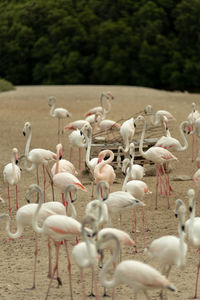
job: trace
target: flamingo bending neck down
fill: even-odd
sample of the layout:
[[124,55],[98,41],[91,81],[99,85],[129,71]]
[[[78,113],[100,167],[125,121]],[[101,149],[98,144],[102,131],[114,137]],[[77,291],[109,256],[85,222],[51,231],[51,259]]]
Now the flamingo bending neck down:
[[171,120],[175,121],[176,120],[173,115],[169,112],[164,110],[159,110],[155,113],[154,114],[154,110],[152,106],[151,105],[147,105],[144,111],[146,113],[144,114],[151,113],[151,116],[150,120],[152,125],[155,126],[160,125],[158,124],[162,121],[162,117],[165,116],[171,121]]
[[[138,116],[136,120],[136,122],[141,121],[143,122],[143,126],[139,147],[139,151],[142,156],[148,160],[154,162],[156,166],[156,174],[157,178],[156,183],[156,194],[155,205],[155,209],[157,209],[157,198],[159,181],[163,184],[165,188],[165,192],[167,196],[168,204],[168,208],[170,208],[169,197],[169,185],[170,187],[169,178],[166,177],[165,171],[163,165],[165,163],[167,163],[171,161],[176,161],[177,159],[171,152],[166,149],[160,147],[156,147],[154,146],[150,148],[146,151],[144,153],[143,148],[143,143],[145,134],[146,126],[146,122],[143,116]],[[164,174],[165,178],[165,182],[164,182],[162,177],[162,173]]]
[[[118,256],[120,251],[120,244],[118,238],[110,233],[99,240],[97,244],[97,249],[101,249],[101,244],[106,241],[115,240],[116,246],[114,253],[110,258],[105,264],[103,268],[100,272],[100,281],[103,286],[107,288],[113,288],[118,285],[123,284],[128,285],[132,289],[134,289],[134,295],[136,299],[139,292],[143,292],[147,300],[150,300],[149,295],[148,297],[147,289],[154,288],[163,288],[168,289],[175,292],[175,288],[167,278],[154,268],[142,262],[134,260],[125,260],[119,263],[116,268],[114,272],[113,278],[109,280],[106,279],[106,273],[110,266],[115,260]],[[114,300],[114,291],[112,299]]]
[[4,168],[3,172],[4,182],[8,184],[8,194],[9,210],[9,214],[11,218],[11,210],[10,191],[10,184],[11,186],[15,185],[16,187],[16,210],[18,210],[18,187],[17,185],[21,177],[21,171],[19,167],[17,166],[18,162],[18,150],[17,148],[13,148],[12,151],[11,163],[7,164]]
[[[55,96],[51,96],[49,99],[48,104],[50,108],[51,106],[50,112],[50,116],[58,119],[58,143],[62,142],[61,141],[61,134],[63,135],[64,133],[63,126],[63,119],[70,117],[71,117],[71,115],[67,109],[61,108],[55,108],[56,102],[56,98]],[[62,123],[62,124],[60,124],[60,120]]]
[[[112,185],[116,177],[116,175],[112,166],[108,164],[112,162],[114,158],[114,154],[111,150],[107,149],[100,152],[98,156],[98,163],[94,169],[94,174],[95,182],[97,183],[101,181],[104,181],[108,183],[109,187]],[[103,159],[107,156],[105,155],[109,155],[109,158],[105,160]]]

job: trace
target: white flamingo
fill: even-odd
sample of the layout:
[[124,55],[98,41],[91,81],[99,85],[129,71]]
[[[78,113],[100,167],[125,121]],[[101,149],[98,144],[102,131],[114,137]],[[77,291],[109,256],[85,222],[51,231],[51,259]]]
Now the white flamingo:
[[17,186],[19,181],[21,177],[21,171],[19,167],[17,166],[18,160],[18,150],[17,148],[13,148],[12,151],[11,163],[7,164],[4,168],[3,172],[4,182],[8,184],[8,194],[9,210],[9,214],[11,218],[11,211],[10,192],[10,186],[16,185],[16,210],[18,210],[18,188]]
[[[54,96],[50,96],[52,97],[49,97],[48,105],[51,107],[50,112],[50,116],[58,119],[58,143],[60,143],[60,136],[62,132],[62,136],[64,132],[63,130],[63,119],[70,117],[71,117],[71,115],[67,109],[61,108],[55,108],[56,102],[56,97]],[[60,124],[60,120],[62,123],[62,124]],[[62,127],[62,131],[61,129]]]
[[151,124],[155,126],[160,125],[158,124],[162,121],[162,117],[165,116],[171,121],[171,120],[175,121],[176,120],[173,115],[169,112],[164,110],[159,110],[155,113],[154,114],[154,110],[152,106],[151,105],[147,105],[144,111],[146,113],[144,114],[151,113],[151,119],[150,117]]

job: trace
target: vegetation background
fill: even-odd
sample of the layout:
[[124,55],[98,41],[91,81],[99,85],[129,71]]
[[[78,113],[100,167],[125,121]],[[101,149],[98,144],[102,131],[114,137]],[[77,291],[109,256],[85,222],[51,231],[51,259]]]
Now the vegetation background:
[[200,65],[199,55],[200,51],[200,0],[156,0],[152,1],[142,0],[53,0],[28,1],[24,0],[2,0],[0,4],[0,77],[10,81],[15,85],[56,84],[97,84],[120,85],[130,85],[151,87],[160,89],[197,91],[199,89]]

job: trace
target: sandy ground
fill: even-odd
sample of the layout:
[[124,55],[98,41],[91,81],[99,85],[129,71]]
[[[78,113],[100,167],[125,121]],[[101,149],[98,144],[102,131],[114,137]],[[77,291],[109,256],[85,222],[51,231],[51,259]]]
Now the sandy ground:
[[[2,174],[4,166],[10,162],[12,148],[17,147],[20,155],[24,153],[26,139],[21,132],[26,121],[31,122],[33,133],[31,144],[31,148],[44,148],[54,151],[57,143],[57,121],[49,116],[48,97],[54,94],[57,98],[57,107],[65,107],[72,113],[72,117],[64,122],[66,124],[71,121],[84,118],[83,114],[91,107],[99,105],[99,96],[101,92],[110,90],[115,97],[111,111],[108,116],[109,119],[118,120],[122,118],[127,118],[144,109],[147,104],[152,104],[155,110],[164,109],[173,113],[177,120],[170,128],[174,136],[180,139],[178,127],[180,122],[185,120],[191,109],[191,104],[194,100],[198,104],[199,95],[179,92],[169,92],[137,87],[114,86],[41,86],[27,87],[19,86],[16,90],[0,94],[1,156],[0,164],[1,170],[0,176],[1,180],[0,195],[5,201],[0,207],[1,213],[8,213],[7,187],[4,183]],[[48,262],[47,255],[47,244],[45,236],[39,238],[39,252],[37,270],[36,289],[31,291],[34,250],[34,236],[32,228],[25,227],[24,238],[8,241],[5,231],[5,222],[1,220],[0,227],[1,240],[0,253],[0,300],[14,300],[45,299],[45,295],[49,281],[47,277]],[[167,203],[165,197],[159,197],[158,210],[154,210],[155,190],[155,177],[145,177],[144,180],[153,194],[146,196],[144,200],[146,204],[145,212],[148,231],[146,233],[146,245],[150,244],[152,240],[166,234],[177,234],[177,221],[173,215],[175,199],[180,198],[186,202],[186,196],[188,188],[196,188],[192,180],[188,181],[173,181],[174,175],[186,175],[191,177],[196,169],[196,164],[191,162],[191,137],[187,137],[190,144],[188,151],[176,153],[178,160],[173,166],[173,171],[170,176],[174,190],[173,194],[170,198],[171,208],[167,210]],[[195,276],[198,257],[194,248],[189,248],[186,266],[182,271],[176,266],[171,270],[170,279],[175,285],[178,290],[174,293],[168,292],[168,299],[186,299],[194,293]],[[57,281],[53,282],[48,299],[69,299],[69,291],[67,267],[67,262],[64,248],[61,247],[60,258],[60,276],[64,285],[57,289]],[[139,253],[135,254],[131,248],[123,248],[123,259],[135,259],[147,262],[161,270],[160,266],[156,262],[150,260],[143,252],[143,242],[141,212],[138,208],[138,245]],[[82,183],[86,185],[88,193],[78,192],[78,200],[75,204],[78,214],[78,221],[82,220],[86,203],[90,201],[91,187],[89,178],[86,174],[82,179]],[[29,185],[36,182],[36,172],[29,173],[22,168],[21,180],[18,187],[19,191],[19,206],[25,205],[25,193]],[[81,288],[79,270],[73,261],[72,264],[73,290],[74,299],[81,299]],[[116,299],[134,299],[133,291],[125,286],[119,286],[116,292]],[[133,236],[132,228],[133,216],[132,212],[128,212],[122,218],[122,229],[128,232]],[[13,186],[11,193],[13,211],[12,230],[16,229],[15,220],[15,190]],[[63,142],[64,148],[64,158],[69,158],[68,133],[65,133]],[[89,293],[91,277],[90,269],[84,271],[87,293]],[[115,184],[111,187],[111,191],[121,190],[123,177],[119,176]],[[149,292],[153,299],[159,299],[159,290],[153,290]],[[118,218],[113,217],[113,226],[118,226]],[[51,189],[47,190],[47,199],[51,201]],[[69,243],[71,252],[75,239],[71,239]],[[103,290],[99,283],[100,300],[102,298]],[[60,194],[56,191],[56,200],[60,200]],[[77,149],[74,149],[74,159],[78,153]],[[141,294],[138,299],[146,299]],[[78,166],[77,158],[73,163]],[[107,292],[111,295],[111,291]]]

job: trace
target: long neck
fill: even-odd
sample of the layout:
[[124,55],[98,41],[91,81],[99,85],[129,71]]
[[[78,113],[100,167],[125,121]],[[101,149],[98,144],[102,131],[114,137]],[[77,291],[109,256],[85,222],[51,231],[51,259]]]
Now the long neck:
[[122,187],[122,191],[126,191],[126,186],[129,179],[129,174],[127,171],[126,174]]
[[59,170],[59,160],[60,162],[59,157],[59,148],[57,148],[57,152],[56,163],[55,174],[58,174]]
[[102,116],[102,120],[104,120],[106,115],[106,111],[103,104],[103,98],[105,95],[103,92],[100,97],[100,103],[102,107],[103,112]]
[[143,123],[143,128],[140,140],[139,149],[140,154],[144,157],[146,156],[144,151],[143,150],[143,143],[145,134],[146,126],[146,122],[147,121],[143,120],[144,124]]
[[35,232],[40,233],[38,234],[42,234],[44,232],[43,227],[39,227],[38,224],[38,215],[42,205],[43,199],[43,194],[40,188],[36,186],[35,187],[35,188],[39,194],[39,202],[36,210],[33,216],[32,222],[32,226]]
[[97,166],[97,167],[100,173],[101,171],[101,169],[107,164],[111,163],[114,158],[114,156],[113,152],[112,152],[108,150],[108,152],[107,153],[111,156],[109,158],[105,160],[103,159]]
[[155,115],[153,107],[151,107],[151,115],[150,120],[152,125],[157,125],[156,120],[153,119],[155,119]]
[[[185,262],[184,247],[184,223],[185,213],[180,213],[179,220],[179,226],[178,231],[179,231],[180,247],[180,265],[181,267],[184,266]],[[185,204],[184,206],[184,211],[185,209]]]
[[12,170],[15,178],[13,179],[16,179],[16,172],[15,168],[16,166],[15,155],[13,152],[12,157]]
[[119,254],[120,250],[120,244],[118,239],[114,236],[112,238],[114,239],[116,243],[116,247],[114,252],[112,256],[110,258],[105,264],[103,268],[100,272],[100,280],[102,285],[106,288],[111,288],[115,286],[115,273],[111,280],[106,280],[105,275],[106,277],[106,273],[111,264],[115,261]]
[[9,237],[13,239],[20,237],[22,235],[24,228],[22,224],[18,221],[17,222],[17,231],[14,233],[13,234],[10,230],[10,217],[7,215],[4,216],[7,218],[6,223],[6,232]]
[[193,198],[192,211],[190,215],[189,231],[189,238],[192,242],[194,245],[198,245],[198,239],[196,239],[195,235],[193,233],[194,224],[195,218],[196,204],[194,199]]
[[54,102],[53,103],[50,110],[50,116],[54,117],[55,116],[54,111],[54,109],[56,104],[56,100],[54,97],[52,101]]
[[67,201],[68,205],[69,208],[70,206],[71,214],[72,214],[71,217],[75,219],[77,217],[77,213],[75,208],[74,205],[73,205],[69,195],[70,195],[70,190],[67,188],[65,191],[65,197]]
[[29,127],[29,131],[27,140],[25,148],[25,156],[28,157],[30,146],[32,135],[32,129],[33,128]]
[[105,112],[106,114],[110,112],[111,108],[111,104],[109,96],[108,98],[106,98],[108,109],[106,110],[105,108]]
[[94,261],[94,257],[92,255],[91,244],[88,238],[88,236],[86,232],[85,227],[86,223],[88,223],[87,218],[88,220],[87,216],[83,221],[82,226],[82,234],[84,241],[85,241],[88,253],[89,260],[85,260],[83,267],[86,268],[84,267],[88,267],[92,265],[93,265]]
[[188,147],[188,143],[183,131],[183,128],[185,124],[189,124],[187,123],[189,122],[185,121],[181,123],[179,129],[180,129],[180,133],[184,144],[181,148],[182,149],[178,151],[185,151]]
[[89,169],[90,167],[90,154],[91,150],[92,138],[92,133],[90,129],[88,135],[84,132],[83,133],[83,134],[85,138],[87,147],[86,154],[86,163]]

